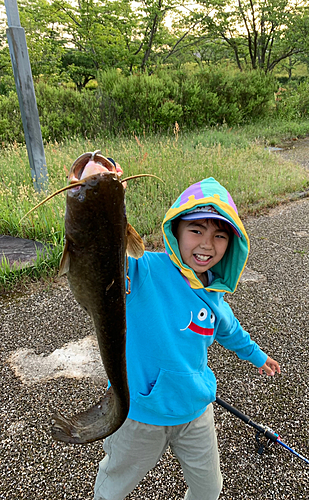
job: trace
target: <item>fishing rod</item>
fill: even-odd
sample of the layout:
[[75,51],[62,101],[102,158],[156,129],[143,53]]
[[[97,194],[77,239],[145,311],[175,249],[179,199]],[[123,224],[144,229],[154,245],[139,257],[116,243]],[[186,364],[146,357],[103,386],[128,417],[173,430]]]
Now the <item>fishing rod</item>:
[[281,441],[280,436],[271,430],[256,423],[249,417],[220,398],[216,396],[216,403],[218,404],[239,418],[247,424],[257,430],[256,436],[256,440],[259,446],[258,453],[261,455],[263,452],[265,447],[260,441],[260,437],[263,436],[270,442],[279,444],[302,460],[309,464],[309,459],[301,455],[297,452]]

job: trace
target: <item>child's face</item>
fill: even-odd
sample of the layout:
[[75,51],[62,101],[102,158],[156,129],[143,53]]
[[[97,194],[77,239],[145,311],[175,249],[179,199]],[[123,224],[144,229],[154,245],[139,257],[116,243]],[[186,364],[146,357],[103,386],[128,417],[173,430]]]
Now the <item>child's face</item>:
[[176,235],[181,256],[184,263],[195,271],[198,278],[201,279],[201,275],[211,268],[223,258],[229,243],[229,233],[223,229],[221,229],[214,223],[212,219],[200,219],[195,221],[181,220],[180,219]]

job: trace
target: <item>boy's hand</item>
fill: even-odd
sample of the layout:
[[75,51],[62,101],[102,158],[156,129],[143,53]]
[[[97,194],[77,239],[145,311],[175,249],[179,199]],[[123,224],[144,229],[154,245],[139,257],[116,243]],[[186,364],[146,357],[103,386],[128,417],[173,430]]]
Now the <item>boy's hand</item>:
[[[121,177],[123,175],[123,171],[122,168],[121,168],[119,163],[115,162],[116,166],[116,171],[118,176]],[[127,186],[127,182],[123,182],[123,186],[125,190]]]
[[119,163],[115,162],[116,166],[117,175],[121,176],[123,173],[123,172],[122,168],[121,168]]
[[279,375],[280,373],[280,367],[278,363],[279,362],[277,362],[268,356],[268,357],[265,363],[262,367],[259,368],[259,373],[262,374],[264,370],[265,372],[268,376],[274,376],[276,371]]

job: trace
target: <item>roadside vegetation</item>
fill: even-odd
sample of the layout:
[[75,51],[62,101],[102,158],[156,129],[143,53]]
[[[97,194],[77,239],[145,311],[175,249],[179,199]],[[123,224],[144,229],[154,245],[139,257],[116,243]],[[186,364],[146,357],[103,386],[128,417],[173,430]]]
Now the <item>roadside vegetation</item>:
[[[306,1],[276,0],[251,2],[222,0],[191,2],[189,13],[172,0],[147,0],[143,2],[94,0],[67,1],[23,0],[19,5],[20,21],[26,35],[49,177],[48,194],[64,186],[72,162],[83,152],[101,149],[104,156],[112,156],[122,165],[125,176],[140,173],[151,173],[160,177],[163,182],[148,178],[131,181],[127,189],[127,218],[149,245],[160,246],[160,225],[166,209],[189,184],[207,176],[214,176],[230,190],[242,216],[253,213],[287,199],[291,193],[308,189],[309,172],[271,153],[268,148],[288,139],[309,135],[309,11]],[[0,287],[7,289],[22,280],[54,275],[63,251],[65,194],[60,194],[21,221],[22,217],[45,196],[33,188],[19,107],[6,36],[6,18],[1,16],[0,28],[0,234],[38,240],[50,248],[48,255],[40,255],[32,268],[12,269],[4,258],[0,267]]]
[[[41,81],[35,85],[35,89],[43,140],[47,142],[58,142],[80,136],[92,139],[99,137],[129,137],[133,134],[172,134],[176,121],[182,131],[193,131],[223,125],[230,127],[252,124],[262,121],[300,121],[309,119],[309,80],[294,82],[282,88],[280,81],[272,75],[266,75],[260,71],[240,71],[223,65],[206,68],[186,66],[180,69],[168,69],[160,70],[155,74],[136,74],[127,76],[115,69],[97,73],[97,87],[92,90],[85,89],[79,92],[75,89],[64,85],[56,86]],[[24,143],[24,135],[16,90],[11,90],[6,94],[0,94],[0,144]]]
[[[161,246],[160,225],[165,212],[182,190],[192,183],[212,175],[231,192],[242,216],[273,206],[287,198],[292,193],[305,190],[309,185],[309,173],[297,165],[282,160],[268,150],[267,145],[309,131],[309,122],[274,122],[230,128],[226,125],[193,132],[183,132],[177,125],[169,135],[136,135],[129,138],[99,138],[94,141],[81,138],[46,144],[45,151],[49,176],[49,194],[66,185],[66,176],[73,161],[83,152],[101,149],[104,156],[112,156],[121,164],[125,176],[141,173],[151,173],[160,177],[163,182],[149,178],[134,180],[128,184],[126,197],[128,220],[144,238],[146,244],[156,247]],[[45,197],[45,193],[39,194],[34,190],[25,146],[16,144],[3,149],[0,161],[0,233],[40,241],[52,247],[48,257],[40,256],[33,267],[13,270],[4,260],[0,268],[0,286],[8,289],[21,280],[52,276],[56,273],[63,248],[64,228],[65,194],[58,195],[19,222],[27,212]]]

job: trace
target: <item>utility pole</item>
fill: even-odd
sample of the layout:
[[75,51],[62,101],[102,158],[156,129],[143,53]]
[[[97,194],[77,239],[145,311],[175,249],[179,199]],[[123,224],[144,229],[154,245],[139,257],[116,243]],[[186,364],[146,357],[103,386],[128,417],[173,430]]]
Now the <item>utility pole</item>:
[[7,36],[15,82],[19,103],[28,155],[34,187],[38,191],[46,190],[48,183],[48,174],[41,131],[33,81],[26,41],[25,32],[20,23],[17,0],[4,0],[8,23]]

